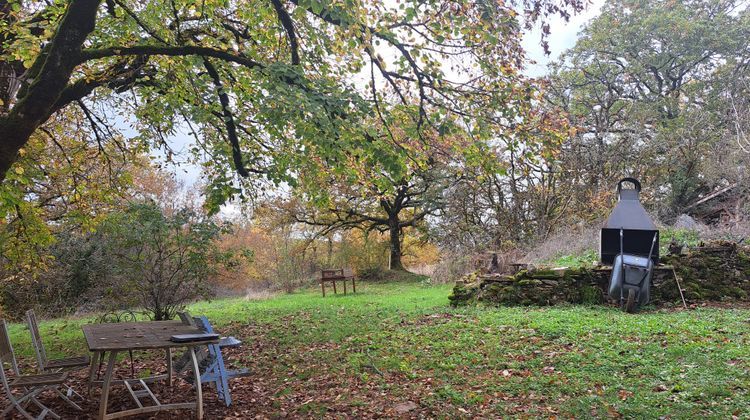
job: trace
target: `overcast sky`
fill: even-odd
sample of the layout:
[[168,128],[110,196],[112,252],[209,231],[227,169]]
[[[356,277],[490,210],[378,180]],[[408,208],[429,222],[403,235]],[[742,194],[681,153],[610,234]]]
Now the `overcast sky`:
[[[585,23],[600,13],[604,0],[593,0],[587,9],[580,14],[572,17],[568,23],[561,18],[550,19],[551,32],[548,41],[551,52],[549,56],[545,55],[540,43],[540,32],[539,28],[525,35],[522,44],[528,55],[528,57],[536,63],[528,65],[526,71],[527,75],[535,77],[544,75],[547,71],[547,64],[558,57],[561,53],[575,44],[579,32]],[[190,164],[182,164],[173,168],[178,178],[188,186],[195,184],[200,178],[200,167]],[[184,152],[185,156],[177,160],[185,160],[192,139],[186,131],[173,136],[171,143],[176,152]]]
[[529,58],[537,63],[529,66],[525,72],[530,76],[541,76],[547,73],[547,64],[558,57],[562,52],[574,46],[580,31],[586,22],[599,15],[605,0],[591,0],[589,6],[581,14],[571,17],[570,21],[566,22],[561,18],[555,18],[550,21],[550,27],[551,33],[548,40],[551,53],[549,56],[545,55],[543,49],[540,44],[540,31],[538,28],[524,37],[522,45],[527,52]]

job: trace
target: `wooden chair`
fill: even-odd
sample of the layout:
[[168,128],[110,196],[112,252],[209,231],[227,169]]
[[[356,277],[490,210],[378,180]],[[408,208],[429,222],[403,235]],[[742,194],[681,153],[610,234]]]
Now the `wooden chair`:
[[[226,369],[221,349],[228,347],[235,347],[241,345],[242,342],[234,337],[222,337],[218,344],[211,344],[200,350],[196,353],[201,373],[200,379],[202,383],[211,383],[215,388],[220,399],[224,401],[225,405],[229,407],[232,401],[228,380],[237,377],[245,376],[249,375],[248,370],[244,369],[235,371]],[[214,333],[213,328],[206,316],[193,317],[187,312],[180,312],[178,315],[183,323],[187,325],[196,326],[207,333]],[[179,372],[186,369],[189,359],[184,354],[174,365],[176,371]]]
[[[65,371],[79,370],[88,367],[90,363],[90,359],[88,355],[53,359],[48,359],[45,348],[42,341],[36,317],[33,310],[26,311],[27,322],[36,356],[38,371],[41,374]],[[81,407],[71,399],[74,395],[82,401],[86,399],[65,383],[62,386],[66,392],[64,393],[58,388],[54,389],[63,400],[77,410],[82,411]]]
[[[0,413],[0,418],[6,418],[11,411],[15,409],[25,418],[31,420],[44,418],[48,416],[60,420],[60,416],[40,402],[36,397],[47,390],[59,392],[59,388],[67,378],[68,372],[57,372],[32,375],[21,375],[17,363],[10,339],[5,319],[0,319],[0,379],[10,405]],[[27,410],[30,402],[36,405],[42,412],[36,417],[32,416]],[[10,364],[15,378],[10,381],[5,372],[5,363]],[[12,390],[20,390],[15,395]]]
[[88,355],[70,357],[53,359],[48,359],[38,326],[35,314],[33,310],[28,310],[26,313],[28,327],[30,331],[32,340],[32,344],[34,348],[39,372],[42,373],[50,371],[71,370],[76,370],[88,367],[90,363],[90,359]]
[[353,293],[356,293],[356,288],[355,277],[353,274],[345,272],[345,269],[321,269],[321,275],[320,279],[322,292],[323,297],[325,297],[325,283],[328,282],[332,283],[333,285],[334,294],[337,294],[336,281],[343,281],[344,289],[344,295],[348,294],[347,293],[347,281],[351,279],[352,285]]

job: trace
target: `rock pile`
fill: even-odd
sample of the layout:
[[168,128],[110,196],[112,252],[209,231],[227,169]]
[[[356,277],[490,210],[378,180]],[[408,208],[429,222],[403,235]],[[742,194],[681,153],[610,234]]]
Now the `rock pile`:
[[[472,273],[459,280],[449,298],[453,306],[481,303],[493,305],[553,305],[562,303],[585,304],[607,303],[606,292],[612,267],[589,268],[534,269],[523,270],[513,275],[492,274],[479,272]],[[692,302],[709,301],[747,301],[750,294],[750,247],[743,247],[733,242],[714,242],[689,249],[686,254],[665,256],[662,260],[662,264],[656,268],[652,281],[651,297],[654,304],[680,303],[680,295],[674,273],[678,275],[686,299]]]

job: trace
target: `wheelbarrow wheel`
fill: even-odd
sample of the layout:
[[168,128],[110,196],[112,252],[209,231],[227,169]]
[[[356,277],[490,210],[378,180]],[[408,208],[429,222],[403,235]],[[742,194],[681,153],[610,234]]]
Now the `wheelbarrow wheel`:
[[636,309],[636,293],[635,289],[630,288],[629,290],[628,288],[628,294],[624,309],[628,313],[634,313]]

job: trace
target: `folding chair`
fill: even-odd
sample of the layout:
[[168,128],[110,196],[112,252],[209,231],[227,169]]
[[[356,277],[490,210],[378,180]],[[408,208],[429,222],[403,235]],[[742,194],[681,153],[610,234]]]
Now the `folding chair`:
[[[202,383],[211,383],[215,388],[220,399],[224,401],[225,405],[229,407],[232,401],[228,380],[237,377],[250,375],[247,369],[237,370],[227,370],[225,366],[221,348],[239,346],[242,342],[234,337],[222,337],[218,344],[210,344],[196,352],[197,357],[201,374],[200,378]],[[207,333],[214,333],[213,328],[206,316],[193,317],[187,312],[180,312],[178,314],[182,322],[187,325],[196,326]],[[181,357],[174,365],[174,369],[179,373],[187,367],[189,359],[187,354]]]
[[[67,378],[67,372],[44,373],[35,375],[21,375],[17,363],[10,340],[7,325],[4,319],[0,319],[0,380],[2,384],[10,405],[0,413],[0,418],[6,418],[14,408],[25,418],[31,420],[38,420],[49,416],[55,419],[62,418],[36,399],[38,395],[48,390],[55,391],[62,385]],[[37,417],[33,417],[27,410],[30,402],[35,405],[42,411]],[[5,371],[5,362],[10,364],[15,377],[10,383]],[[22,391],[16,394],[11,391],[15,389]]]
[[[83,369],[89,366],[90,362],[89,356],[80,356],[52,359],[48,359],[42,340],[34,310],[28,310],[26,313],[28,327],[31,335],[32,345],[34,347],[39,374]],[[66,392],[64,393],[58,389],[55,390],[63,400],[74,408],[80,411],[83,409],[80,406],[70,399],[74,394],[83,401],[85,399],[70,386],[63,384]]]

